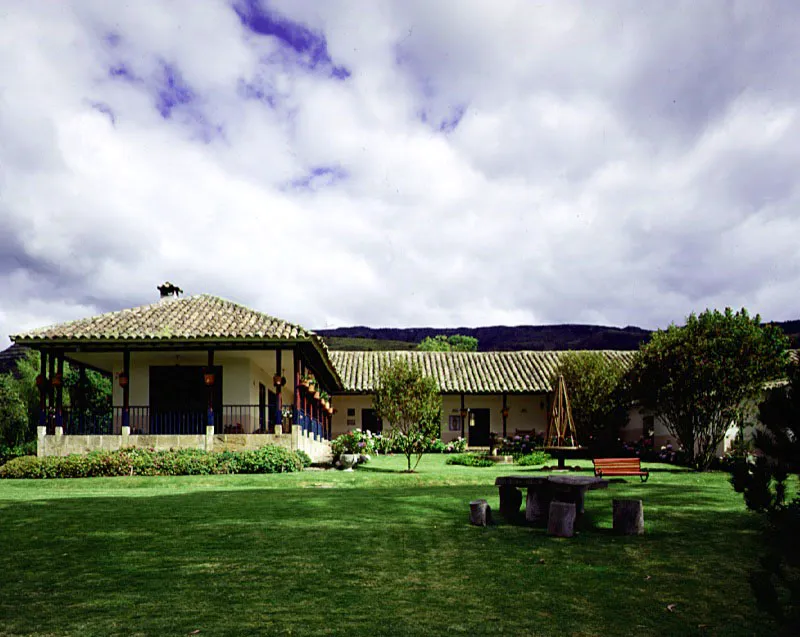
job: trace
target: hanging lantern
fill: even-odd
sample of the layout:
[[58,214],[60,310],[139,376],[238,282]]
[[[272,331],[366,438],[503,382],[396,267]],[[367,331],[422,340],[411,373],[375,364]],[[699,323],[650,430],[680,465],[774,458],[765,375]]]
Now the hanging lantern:
[[215,375],[213,372],[209,371],[205,371],[204,374],[204,384],[208,387],[210,387],[214,385],[215,381]]
[[128,386],[129,380],[127,373],[121,372],[118,377],[119,386],[124,388],[124,387]]
[[60,387],[63,383],[63,378],[61,374],[57,373],[52,379],[52,385],[55,387]]
[[38,374],[35,380],[36,385],[40,387],[46,385],[46,379],[42,374]]
[[507,407],[503,407],[501,411],[501,414],[503,418],[507,418],[509,414],[509,408]]

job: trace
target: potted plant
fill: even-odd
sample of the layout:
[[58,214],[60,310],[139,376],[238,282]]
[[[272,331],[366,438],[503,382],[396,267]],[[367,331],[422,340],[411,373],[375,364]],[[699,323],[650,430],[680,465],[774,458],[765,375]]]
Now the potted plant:
[[360,462],[366,462],[370,459],[368,454],[372,451],[371,441],[365,434],[358,430],[354,430],[339,436],[332,443],[332,451],[335,457],[338,456],[338,463],[341,468],[346,471],[352,471],[354,466]]

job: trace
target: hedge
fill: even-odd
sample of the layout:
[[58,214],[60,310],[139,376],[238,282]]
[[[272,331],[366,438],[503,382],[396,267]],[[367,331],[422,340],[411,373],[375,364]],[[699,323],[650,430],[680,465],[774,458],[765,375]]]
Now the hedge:
[[475,467],[490,467],[495,465],[494,461],[483,455],[464,453],[466,454],[454,454],[447,458],[446,464],[451,465],[459,465]]
[[266,445],[256,450],[237,452],[228,451],[210,452],[189,449],[162,451],[138,448],[129,448],[116,451],[97,451],[82,455],[75,454],[63,457],[43,457],[27,456],[15,458],[0,467],[0,478],[69,478],[125,476],[160,476],[256,473],[280,473],[301,471],[308,457],[303,458],[297,453],[275,445]]

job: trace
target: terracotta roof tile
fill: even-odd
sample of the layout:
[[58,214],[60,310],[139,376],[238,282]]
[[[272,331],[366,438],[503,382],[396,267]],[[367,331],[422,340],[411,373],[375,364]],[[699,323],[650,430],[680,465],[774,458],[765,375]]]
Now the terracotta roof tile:
[[[404,359],[420,366],[426,374],[434,377],[443,393],[538,393],[551,391],[550,380],[556,371],[560,357],[567,353],[562,351],[470,352],[385,351],[330,351],[328,355],[342,380],[345,391],[369,393],[374,391],[381,370],[393,360]],[[631,364],[635,351],[601,351],[605,356],[626,365]]]
[[58,341],[66,340],[95,341],[120,340],[145,340],[150,341],[212,339],[244,339],[309,340],[315,342],[322,350],[327,350],[321,339],[312,332],[298,326],[227,300],[207,294],[186,297],[166,299],[156,303],[104,314],[37,329],[11,336],[12,340],[20,344],[51,340]]

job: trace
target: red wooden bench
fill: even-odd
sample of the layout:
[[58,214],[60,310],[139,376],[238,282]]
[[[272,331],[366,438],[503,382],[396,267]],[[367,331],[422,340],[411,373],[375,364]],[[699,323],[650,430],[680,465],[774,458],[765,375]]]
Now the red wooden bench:
[[641,469],[640,458],[599,458],[593,460],[595,476],[601,477],[638,475],[644,483],[649,478],[649,471]]

